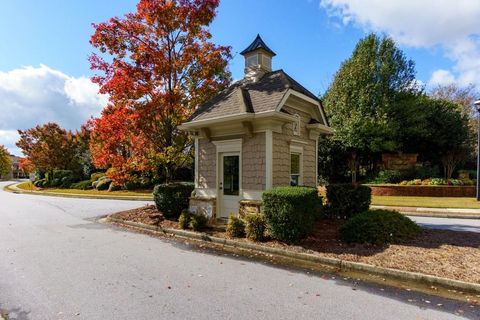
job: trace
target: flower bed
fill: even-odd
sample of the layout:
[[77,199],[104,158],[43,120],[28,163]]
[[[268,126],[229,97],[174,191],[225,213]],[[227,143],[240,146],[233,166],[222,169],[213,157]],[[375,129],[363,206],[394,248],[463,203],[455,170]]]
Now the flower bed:
[[406,196],[429,197],[475,197],[476,193],[476,186],[464,186],[442,185],[405,185],[385,184],[383,185],[369,185],[372,190],[372,195],[377,196]]

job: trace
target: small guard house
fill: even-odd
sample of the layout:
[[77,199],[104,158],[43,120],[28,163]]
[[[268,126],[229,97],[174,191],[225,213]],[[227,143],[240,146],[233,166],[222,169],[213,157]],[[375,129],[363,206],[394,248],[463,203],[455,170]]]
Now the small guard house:
[[317,186],[318,151],[318,139],[321,134],[331,134],[332,130],[329,126],[320,100],[281,69],[272,72],[272,59],[276,55],[259,36],[241,53],[245,59],[245,77],[217,94],[212,100],[198,107],[195,113],[179,128],[193,133],[195,144],[195,188],[190,201],[190,210],[202,212],[212,220],[226,218],[232,213],[258,212],[263,191],[272,187],[290,185]]

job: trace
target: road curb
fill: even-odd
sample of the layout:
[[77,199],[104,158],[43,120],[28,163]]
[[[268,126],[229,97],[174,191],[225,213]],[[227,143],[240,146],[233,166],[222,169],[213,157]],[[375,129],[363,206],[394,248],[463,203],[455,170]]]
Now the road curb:
[[437,208],[428,208],[406,207],[390,206],[376,205],[372,205],[370,209],[378,209],[393,210],[398,211],[404,215],[424,217],[441,218],[446,218],[469,219],[480,219],[480,214],[473,214],[465,213],[457,211],[453,208],[445,209]]
[[92,199],[113,200],[119,200],[142,201],[153,201],[153,196],[152,198],[146,197],[122,196],[94,195],[72,194],[56,193],[50,192],[32,191],[28,191],[17,188],[16,185],[19,183],[16,183],[5,186],[3,189],[4,191],[12,193],[33,195],[42,196],[61,197],[66,198]]
[[402,280],[419,282],[426,285],[441,287],[445,289],[451,289],[459,291],[480,294],[480,284],[466,282],[419,273],[387,268],[361,263],[348,261],[305,253],[294,252],[289,250],[269,247],[251,243],[246,243],[230,239],[219,238],[202,233],[198,233],[189,231],[165,228],[158,227],[135,222],[121,220],[108,216],[105,220],[115,223],[148,231],[160,232],[168,235],[173,235],[189,239],[228,246],[236,248],[255,250],[264,253],[277,255],[309,262],[313,262],[332,267],[336,267],[342,271],[356,271],[386,277],[390,277],[398,280]]

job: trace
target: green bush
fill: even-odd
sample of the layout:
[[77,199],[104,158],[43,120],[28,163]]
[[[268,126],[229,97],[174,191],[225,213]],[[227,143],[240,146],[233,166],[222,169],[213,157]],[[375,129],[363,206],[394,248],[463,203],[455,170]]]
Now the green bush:
[[262,241],[265,237],[266,226],[266,222],[265,218],[263,214],[247,214],[245,217],[245,232],[248,239],[256,241]]
[[124,184],[124,188],[129,191],[133,191],[136,190],[141,189],[142,186],[141,183],[134,181],[129,181]]
[[71,184],[70,189],[72,189],[87,190],[92,189],[92,181],[90,180],[86,180]]
[[69,188],[75,179],[74,173],[70,170],[53,170],[52,174],[50,174],[46,175],[48,183],[49,186],[54,187]]
[[110,183],[108,190],[110,192],[117,191],[121,190],[121,186],[115,185],[114,183]]
[[190,221],[192,214],[187,210],[183,210],[179,217],[178,222],[180,228],[182,229],[186,229],[189,227]]
[[354,186],[351,184],[331,184],[327,186],[327,204],[325,210],[326,214],[330,217],[334,217],[349,218],[358,213],[368,210],[371,203],[371,189],[366,186]]
[[154,187],[153,194],[155,203],[157,208],[166,218],[170,219],[174,218],[178,218],[183,209],[187,209],[189,204],[189,198],[191,194],[194,189],[194,184],[189,182],[179,182],[175,183],[161,184]]
[[192,214],[190,218],[189,227],[195,231],[197,231],[201,230],[205,228],[208,220],[206,216],[200,213],[196,214]]
[[37,187],[42,188],[46,186],[47,182],[46,179],[41,179],[34,181],[33,184],[36,188]]
[[226,231],[231,237],[244,237],[245,235],[245,222],[239,217],[232,214],[231,214],[228,221]]
[[379,245],[403,243],[414,239],[422,230],[412,220],[396,211],[384,210],[368,210],[354,216],[344,224],[340,230],[341,239],[349,243],[365,243]]
[[103,177],[96,181],[96,189],[100,191],[104,190],[108,190],[112,181],[112,180],[106,177]]
[[93,182],[97,181],[104,177],[105,177],[105,173],[103,172],[97,172],[92,174],[91,175],[90,180]]
[[305,237],[312,230],[314,222],[321,206],[321,199],[316,188],[302,187],[277,187],[264,192],[262,196],[264,209],[263,210],[267,224],[273,238],[290,243],[295,242]]

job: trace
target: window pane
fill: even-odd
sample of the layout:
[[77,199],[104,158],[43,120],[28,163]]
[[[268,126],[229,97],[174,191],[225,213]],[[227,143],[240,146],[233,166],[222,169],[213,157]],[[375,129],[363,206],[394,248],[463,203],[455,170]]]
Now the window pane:
[[223,156],[223,187],[224,195],[239,195],[239,156]]
[[291,153],[291,172],[292,176],[294,174],[299,175],[300,173],[300,154]]

